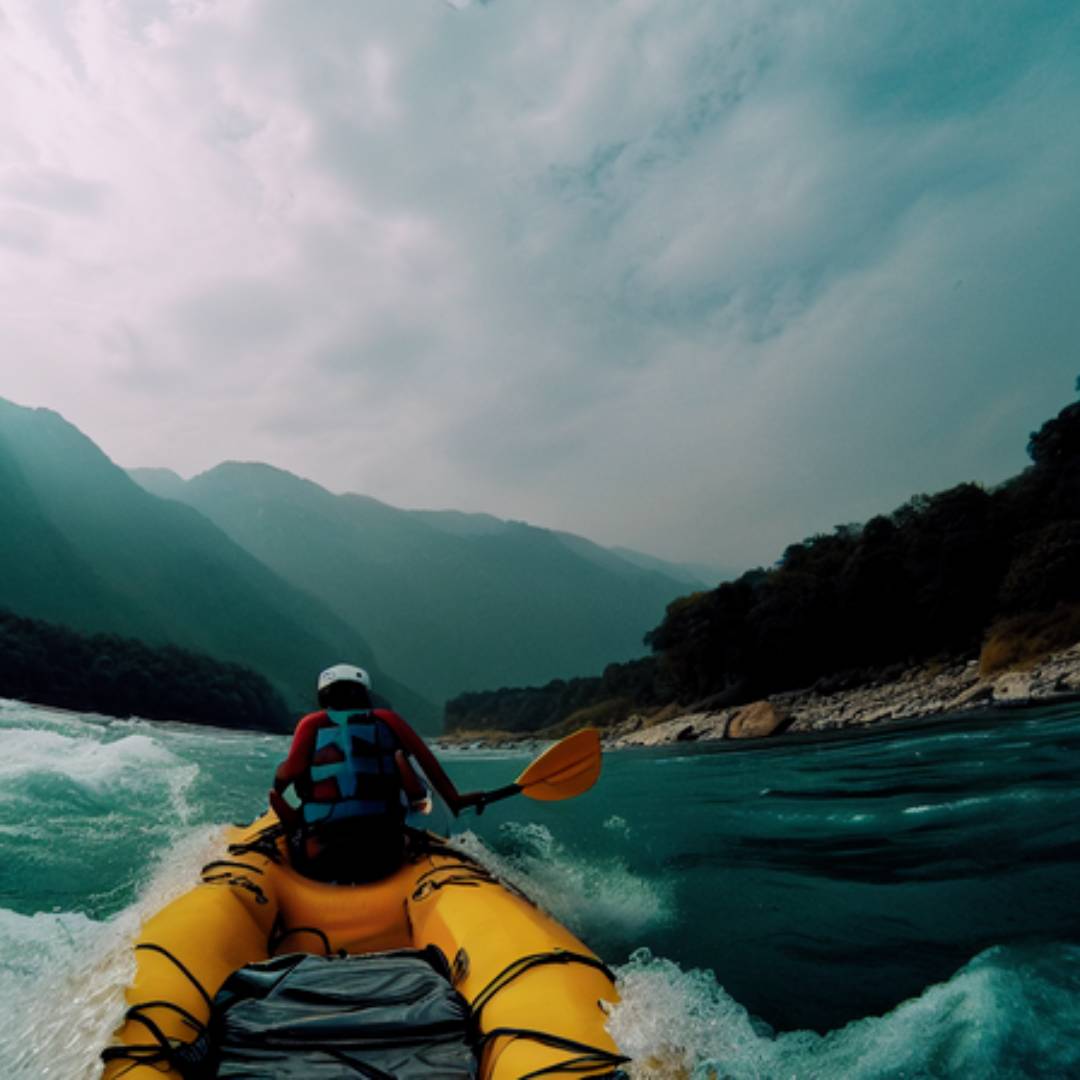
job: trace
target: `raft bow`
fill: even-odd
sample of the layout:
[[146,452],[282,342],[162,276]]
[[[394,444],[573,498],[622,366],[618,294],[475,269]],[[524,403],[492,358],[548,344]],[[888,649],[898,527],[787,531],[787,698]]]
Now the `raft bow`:
[[[235,995],[230,977],[243,969],[257,972],[256,984],[273,988],[295,967],[272,959],[297,953],[362,963],[365,956],[386,966],[394,957],[425,958],[446,976],[447,993],[461,1003],[464,1038],[472,1054],[469,1073],[483,1080],[518,1080],[550,1076],[617,1077],[625,1061],[605,1028],[606,1006],[618,1000],[611,971],[581,941],[516,890],[499,881],[480,864],[432,834],[412,832],[409,858],[392,876],[366,885],[336,885],[303,878],[287,862],[283,829],[270,814],[249,826],[230,830],[225,856],[204,866],[200,883],[149,919],[136,942],[136,976],[127,993],[128,1008],[114,1044],[104,1051],[104,1080],[155,1080],[216,1075],[216,1036]],[[362,1048],[335,1046],[330,1050],[346,1064],[362,1057]],[[391,1077],[361,1063],[354,1075]]]

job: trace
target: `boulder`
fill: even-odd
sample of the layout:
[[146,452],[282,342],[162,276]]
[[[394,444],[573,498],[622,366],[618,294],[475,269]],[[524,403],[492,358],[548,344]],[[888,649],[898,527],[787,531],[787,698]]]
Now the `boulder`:
[[785,726],[786,716],[769,700],[760,700],[741,709],[732,717],[728,725],[726,734],[729,739],[755,738],[769,736]]
[[993,700],[997,703],[1018,703],[1025,702],[1031,697],[1032,685],[1032,676],[1029,672],[1011,671],[1000,676],[993,682]]

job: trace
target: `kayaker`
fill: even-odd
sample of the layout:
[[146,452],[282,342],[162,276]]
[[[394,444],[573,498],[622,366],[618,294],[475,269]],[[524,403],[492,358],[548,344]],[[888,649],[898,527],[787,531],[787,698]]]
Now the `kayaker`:
[[[393,710],[373,706],[370,675],[361,667],[340,663],[321,672],[317,684],[319,710],[303,717],[297,725],[287,758],[277,767],[270,802],[288,831],[290,856],[297,870],[317,880],[351,883],[375,880],[394,872],[403,862],[409,833],[405,821],[408,810],[423,807],[430,795],[410,764],[411,756],[454,814],[477,801],[477,793],[460,794],[420,736]],[[292,784],[300,800],[299,809],[291,807],[281,795]]]

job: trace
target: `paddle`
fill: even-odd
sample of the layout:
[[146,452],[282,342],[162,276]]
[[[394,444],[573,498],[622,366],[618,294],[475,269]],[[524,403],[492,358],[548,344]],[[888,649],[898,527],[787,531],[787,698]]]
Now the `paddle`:
[[[479,815],[491,803],[520,794],[539,801],[555,801],[578,796],[593,786],[601,772],[601,748],[599,731],[594,728],[585,728],[565,737],[535,758],[512,784],[487,792],[476,792],[460,796],[459,810],[473,805]],[[271,806],[286,827],[291,828],[300,823],[300,812],[290,806],[278,792],[272,791],[270,795]]]
[[469,798],[469,805],[475,805],[479,814],[489,804],[520,793],[539,801],[554,801],[574,797],[591,788],[599,776],[601,768],[601,749],[599,731],[594,728],[584,728],[566,737],[543,752],[518,776],[514,783],[493,791],[477,793]]

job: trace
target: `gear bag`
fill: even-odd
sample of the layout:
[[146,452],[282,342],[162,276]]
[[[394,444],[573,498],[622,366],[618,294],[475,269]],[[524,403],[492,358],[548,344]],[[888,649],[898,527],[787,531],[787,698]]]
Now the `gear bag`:
[[329,957],[306,954],[290,954],[245,966],[232,974],[216,996],[210,1029],[216,1070],[208,1074],[229,1080],[267,1075],[284,1080],[339,1080],[349,1076],[403,1080],[474,1080],[478,1069],[468,1034],[469,1006],[450,984],[447,963],[441,951],[431,945],[428,949]]

